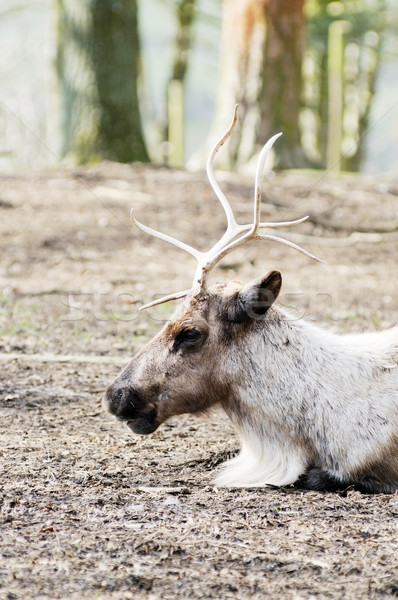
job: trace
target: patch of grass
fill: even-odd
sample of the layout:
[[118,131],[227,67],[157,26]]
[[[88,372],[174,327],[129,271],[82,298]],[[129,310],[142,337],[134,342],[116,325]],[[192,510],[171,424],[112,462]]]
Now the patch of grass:
[[30,298],[16,299],[7,295],[0,295],[0,335],[17,335],[29,333],[42,329],[42,321],[37,318],[39,307],[36,301],[34,303]]

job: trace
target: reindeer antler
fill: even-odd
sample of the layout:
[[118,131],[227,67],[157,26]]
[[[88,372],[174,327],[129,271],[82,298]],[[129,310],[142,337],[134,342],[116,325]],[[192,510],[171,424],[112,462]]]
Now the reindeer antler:
[[265,162],[274,143],[282,134],[276,134],[266,143],[260,154],[256,170],[254,196],[254,215],[252,224],[241,225],[237,223],[232,209],[226,197],[215,179],[213,168],[214,159],[217,152],[231,134],[237,121],[237,113],[238,105],[235,104],[233,116],[230,126],[222,137],[215,145],[211,151],[207,163],[207,175],[213,190],[223,206],[227,219],[227,229],[218,242],[208,252],[203,252],[168,235],[157,231],[140,223],[135,217],[132,209],[131,217],[135,225],[144,232],[160,239],[191,254],[198,262],[191,289],[165,296],[143,306],[141,310],[176,299],[191,295],[196,297],[206,295],[207,291],[207,279],[210,272],[222,259],[234,249],[252,240],[258,239],[275,241],[293,248],[314,260],[323,261],[292,242],[283,238],[262,233],[258,230],[269,228],[277,228],[295,225],[307,220],[308,216],[296,220],[274,223],[260,222],[261,194],[261,179]]

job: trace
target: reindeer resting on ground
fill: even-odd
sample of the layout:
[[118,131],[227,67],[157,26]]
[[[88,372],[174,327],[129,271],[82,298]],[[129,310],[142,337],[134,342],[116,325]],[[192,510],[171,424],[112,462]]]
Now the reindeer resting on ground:
[[163,298],[147,306],[186,296],[183,304],[155,338],[138,353],[107,390],[107,402],[110,412],[123,421],[136,433],[147,434],[154,432],[169,417],[184,413],[199,413],[215,405],[221,406],[234,424],[241,439],[242,448],[239,455],[226,463],[215,481],[217,485],[244,487],[271,485],[282,486],[295,483],[307,489],[336,490],[352,485],[358,490],[369,493],[394,493],[398,488],[398,327],[385,332],[354,335],[334,335],[303,320],[294,319],[273,304],[281,288],[281,274],[276,270],[242,287],[235,283],[207,286],[208,273],[228,252],[252,239],[271,239],[307,252],[284,239],[261,233],[263,229],[292,225],[305,219],[283,223],[260,223],[260,178],[266,156],[278,135],[268,142],[261,153],[256,175],[253,225],[238,225],[228,202],[214,178],[213,169],[214,155],[231,133],[236,120],[236,109],[229,129],[210,154],[208,162],[209,180],[226,213],[229,227],[221,239],[207,254],[144,226],[133,218],[140,229],[187,251],[198,259],[198,266],[191,290]]

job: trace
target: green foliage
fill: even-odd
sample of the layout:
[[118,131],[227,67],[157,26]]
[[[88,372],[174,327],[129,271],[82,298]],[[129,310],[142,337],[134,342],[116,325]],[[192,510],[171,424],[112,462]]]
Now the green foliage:
[[367,3],[362,0],[307,0],[305,7],[308,23],[307,27],[308,31],[308,42],[310,47],[314,44],[318,44],[324,47],[331,22],[338,20],[344,20],[349,22],[350,28],[347,34],[347,40],[357,40],[363,37],[369,30],[380,30],[384,22],[384,17],[383,10],[385,6],[384,0],[371,0]]
[[333,22],[344,22],[343,49],[344,56],[340,68],[340,76],[342,89],[341,142],[340,152],[341,156],[340,165],[343,170],[359,170],[364,151],[364,133],[367,129],[369,114],[380,55],[380,43],[385,24],[385,0],[307,0],[305,7],[307,19],[307,74],[303,102],[306,108],[307,115],[312,114],[310,120],[316,126],[316,160],[321,167],[325,167],[330,131],[328,131],[330,99],[337,90],[330,88],[331,82],[329,71],[330,61],[328,43]]

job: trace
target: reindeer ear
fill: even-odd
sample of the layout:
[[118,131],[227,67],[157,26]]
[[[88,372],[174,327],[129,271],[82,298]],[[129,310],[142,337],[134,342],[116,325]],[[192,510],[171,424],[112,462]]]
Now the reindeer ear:
[[282,283],[281,273],[278,271],[272,271],[263,278],[256,279],[245,286],[236,294],[232,297],[226,300],[222,307],[225,318],[229,321],[236,322],[243,322],[258,319],[265,315],[276,299],[280,291]]

